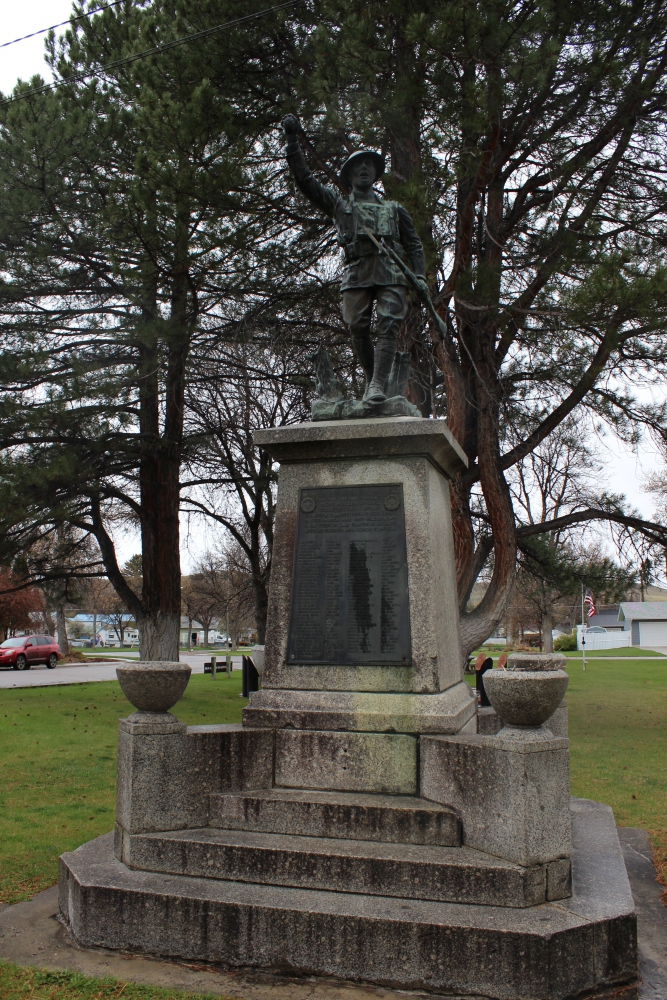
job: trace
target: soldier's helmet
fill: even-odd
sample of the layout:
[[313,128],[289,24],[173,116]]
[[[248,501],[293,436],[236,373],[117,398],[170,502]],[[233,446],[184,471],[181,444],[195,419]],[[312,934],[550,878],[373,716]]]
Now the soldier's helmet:
[[385,169],[385,162],[384,158],[381,154],[374,150],[362,149],[351,154],[344,163],[340,171],[340,176],[343,183],[349,187],[350,183],[349,172],[352,166],[357,163],[362,159],[369,158],[373,161],[376,168],[378,178],[382,175]]

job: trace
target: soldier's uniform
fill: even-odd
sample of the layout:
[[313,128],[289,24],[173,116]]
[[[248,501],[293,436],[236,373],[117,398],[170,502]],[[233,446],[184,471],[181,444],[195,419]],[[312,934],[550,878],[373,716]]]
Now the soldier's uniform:
[[[397,202],[382,199],[372,191],[362,198],[352,193],[346,199],[337,189],[320,184],[309,169],[297,139],[293,137],[286,146],[287,159],[298,186],[305,196],[333,220],[345,263],[341,286],[343,319],[349,325],[354,348],[369,383],[372,378],[385,385],[395,356],[399,328],[407,313],[406,280],[401,270],[391,259],[381,254],[366,234],[366,228],[379,240],[392,247],[417,276],[425,276],[425,264],[422,246],[409,213]],[[377,326],[377,345],[374,352],[370,331],[374,301],[376,306]],[[373,157],[383,162],[378,153],[369,153]],[[353,157],[364,155],[362,151]]]

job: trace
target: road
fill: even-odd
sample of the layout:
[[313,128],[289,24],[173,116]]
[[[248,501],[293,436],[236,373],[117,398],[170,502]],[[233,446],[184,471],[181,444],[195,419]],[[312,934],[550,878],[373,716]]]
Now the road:
[[[57,685],[116,680],[116,667],[128,663],[127,657],[122,660],[112,660],[102,663],[60,665],[53,670],[49,670],[46,666],[34,666],[27,671],[0,670],[0,689]],[[194,674],[204,674],[204,662],[209,662],[211,654],[181,653],[181,662],[189,663]],[[241,669],[241,656],[232,656],[233,669]],[[216,654],[219,664],[224,662],[224,655]]]

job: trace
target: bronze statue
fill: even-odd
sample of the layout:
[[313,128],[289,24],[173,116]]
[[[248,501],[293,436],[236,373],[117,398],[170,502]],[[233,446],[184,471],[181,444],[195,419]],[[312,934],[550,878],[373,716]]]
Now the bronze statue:
[[[364,405],[374,408],[386,400],[389,381],[392,391],[396,389],[397,340],[400,325],[407,315],[406,287],[408,279],[399,264],[406,260],[411,276],[426,289],[423,249],[408,211],[396,202],[382,199],[373,189],[374,182],[384,173],[385,163],[380,153],[370,150],[360,150],[350,155],[343,165],[340,176],[344,186],[353,189],[348,197],[344,197],[336,188],[319,183],[308,167],[297,137],[300,126],[296,116],[287,114],[282,123],[287,140],[286,157],[298,187],[309,200],[333,220],[345,262],[342,283],[342,315],[350,330],[353,347],[366,377]],[[372,309],[375,302],[377,319],[377,343],[374,350],[371,334]],[[400,364],[405,372],[405,358],[401,357]]]

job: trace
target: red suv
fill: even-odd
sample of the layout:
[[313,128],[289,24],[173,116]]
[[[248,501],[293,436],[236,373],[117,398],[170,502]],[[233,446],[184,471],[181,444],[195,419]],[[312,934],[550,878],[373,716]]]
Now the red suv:
[[56,667],[60,654],[59,646],[53,637],[40,635],[25,636],[10,638],[0,644],[0,668],[6,667],[21,670],[29,669],[32,665],[44,663],[51,669]]

